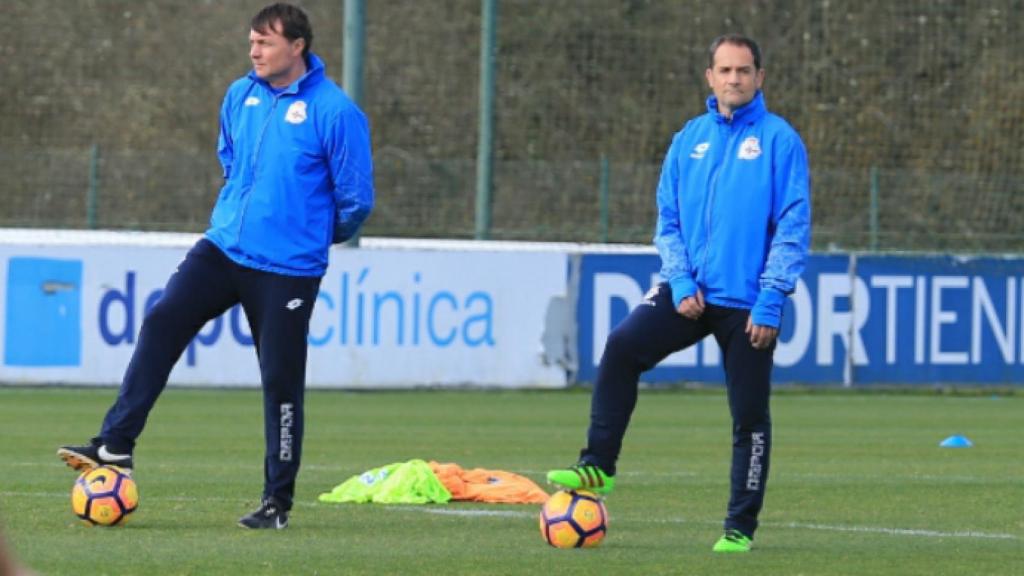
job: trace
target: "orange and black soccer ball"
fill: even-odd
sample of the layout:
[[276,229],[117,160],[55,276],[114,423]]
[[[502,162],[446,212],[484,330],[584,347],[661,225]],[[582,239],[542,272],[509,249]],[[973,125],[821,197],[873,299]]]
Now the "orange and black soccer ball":
[[595,493],[581,491],[560,491],[551,496],[544,505],[540,513],[539,524],[541,533],[547,543],[556,548],[584,548],[597,546],[604,538],[607,532],[608,516],[604,503]]
[[123,524],[128,516],[138,508],[139,498],[137,486],[132,477],[119,468],[112,466],[101,466],[84,472],[76,479],[71,492],[72,511],[82,520],[89,525],[112,526]]

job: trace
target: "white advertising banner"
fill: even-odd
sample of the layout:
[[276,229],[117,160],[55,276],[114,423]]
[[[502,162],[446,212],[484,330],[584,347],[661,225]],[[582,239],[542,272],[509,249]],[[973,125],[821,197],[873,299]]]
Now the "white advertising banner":
[[[551,361],[543,343],[568,339],[569,323],[550,309],[564,310],[568,255],[559,252],[473,251],[409,249],[334,249],[320,289],[310,326],[307,384],[316,387],[359,388],[435,386],[560,387],[567,385],[566,368]],[[4,346],[0,383],[118,384],[132,353],[146,309],[153,304],[190,246],[0,244],[0,303],[4,316],[0,331]],[[171,372],[171,384],[227,386],[258,386],[259,371],[245,314],[237,307],[205,325]]]

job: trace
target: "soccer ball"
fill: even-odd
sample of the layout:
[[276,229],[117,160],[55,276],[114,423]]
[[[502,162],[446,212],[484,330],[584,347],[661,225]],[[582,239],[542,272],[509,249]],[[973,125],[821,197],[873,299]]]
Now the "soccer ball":
[[559,491],[550,497],[541,509],[539,523],[541,533],[547,543],[556,548],[596,547],[603,539],[607,531],[608,515],[604,504],[600,498],[593,493],[586,491]]
[[72,511],[88,525],[114,526],[124,522],[127,516],[137,508],[139,499],[136,483],[129,475],[119,468],[112,466],[101,466],[82,473],[75,482],[71,492]]

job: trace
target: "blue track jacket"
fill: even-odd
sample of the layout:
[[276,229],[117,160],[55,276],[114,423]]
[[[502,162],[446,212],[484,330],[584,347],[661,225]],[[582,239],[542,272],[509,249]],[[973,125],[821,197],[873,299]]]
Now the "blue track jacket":
[[700,289],[709,303],[726,307],[750,309],[754,325],[780,327],[782,306],[803,271],[810,240],[810,199],[806,150],[797,132],[782,118],[767,111],[762,93],[758,91],[753,101],[734,111],[731,122],[717,111],[717,99],[712,95],[707,101],[708,112],[689,121],[674,137],[664,162],[657,192],[658,220],[654,241],[662,260],[661,276],[670,284],[675,305]]
[[205,235],[233,261],[250,268],[294,276],[321,276],[326,272],[329,245],[352,237],[371,211],[374,199],[373,174],[368,124],[365,115],[325,73],[322,61],[312,53],[308,54],[306,74],[278,93],[253,72],[235,81],[228,89],[221,108],[218,153],[225,179]]

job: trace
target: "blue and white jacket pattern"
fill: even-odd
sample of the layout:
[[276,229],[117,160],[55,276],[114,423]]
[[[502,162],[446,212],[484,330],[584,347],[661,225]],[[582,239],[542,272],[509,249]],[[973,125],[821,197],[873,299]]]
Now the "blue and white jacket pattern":
[[235,81],[229,88],[221,106],[218,151],[225,181],[214,208],[206,236],[232,260],[246,267],[292,276],[321,276],[326,272],[329,245],[352,237],[372,210],[374,200],[373,171],[368,123],[364,114],[333,81],[326,77],[321,58],[309,53],[306,73],[286,88],[276,91],[253,72]]
[[779,328],[785,297],[793,292],[804,267],[810,241],[810,189],[806,150],[797,132],[782,118],[767,111],[762,92],[758,91],[753,101],[734,111],[731,121],[719,113],[714,95],[707,99],[707,113],[690,120],[674,137],[664,162],[657,192],[658,218],[654,241],[662,260],[661,276],[670,284],[675,305],[700,289],[709,303],[726,307],[750,309],[754,324]]

